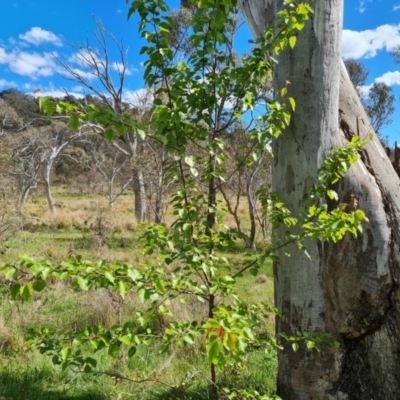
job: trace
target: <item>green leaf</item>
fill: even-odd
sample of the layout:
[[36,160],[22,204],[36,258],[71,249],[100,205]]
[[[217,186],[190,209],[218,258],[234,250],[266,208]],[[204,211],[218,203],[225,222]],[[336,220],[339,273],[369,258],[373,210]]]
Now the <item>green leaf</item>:
[[24,284],[26,285],[21,286],[20,290],[20,294],[22,298],[26,301],[27,301],[31,298],[32,294],[32,286],[29,284]]
[[42,273],[42,279],[45,280],[49,277],[52,271],[52,269],[48,267],[44,267],[46,268],[43,268]]
[[60,351],[61,357],[64,360],[62,361],[66,361],[69,357],[72,352],[71,348],[69,347],[64,347],[63,349],[62,347],[61,353]]
[[289,39],[289,44],[292,49],[293,49],[295,45],[297,40],[296,36],[291,36]]
[[149,299],[151,295],[151,293],[148,289],[144,288],[140,289],[138,293],[139,293],[139,297],[140,299],[143,303]]
[[104,136],[107,141],[111,142],[114,138],[115,134],[114,136],[114,131],[112,129],[108,129],[104,132]]
[[127,276],[132,279],[131,280],[135,282],[142,278],[142,276],[139,271],[138,271],[134,269],[128,269],[127,272]]
[[184,341],[189,344],[193,344],[195,343],[192,336],[188,334],[184,336]]
[[105,332],[107,333],[104,333],[100,335],[99,336],[99,337],[103,342],[106,346],[110,346],[111,336],[109,332]]
[[193,168],[195,164],[193,156],[188,156],[184,158],[185,162],[188,166]]
[[99,348],[100,341],[98,340],[93,339],[89,341],[93,348],[96,350]]
[[335,200],[337,201],[339,200],[338,193],[337,195],[336,191],[332,190],[327,190],[327,194],[328,196],[331,200]]
[[128,357],[130,357],[134,356],[136,352],[136,348],[135,346],[131,346],[128,351]]
[[191,174],[195,177],[197,177],[199,173],[197,169],[193,167],[190,168]]
[[112,283],[116,282],[115,281],[115,279],[114,274],[110,271],[106,271],[104,274],[105,277]]
[[145,139],[146,135],[144,131],[140,129],[136,129],[138,130],[136,131],[140,138],[143,140]]
[[20,284],[14,284],[12,285],[11,285],[10,289],[11,295],[13,299],[16,299],[19,293],[21,286]]
[[296,107],[296,105],[295,101],[292,97],[288,97],[290,98],[288,99],[290,103],[292,110],[293,111],[295,111]]
[[232,352],[235,352],[237,349],[238,339],[235,333],[230,332],[224,336],[224,343],[227,348]]
[[292,345],[292,348],[294,352],[297,352],[299,349],[299,344],[296,342],[295,341]]
[[125,281],[121,280],[119,282],[119,292],[121,297],[124,299],[129,289],[128,285]]
[[118,337],[118,340],[123,343],[127,345],[130,345],[132,341],[132,336],[133,335],[130,334],[126,335]]
[[314,341],[306,341],[306,345],[308,349],[312,349],[315,348],[315,344],[316,345]]
[[154,284],[157,290],[161,292],[161,293],[165,293],[165,291],[166,291],[164,282],[160,279],[155,279]]
[[219,357],[222,345],[221,341],[219,340],[211,340],[206,346],[207,354],[208,352],[209,361],[213,364],[217,365],[219,361]]
[[36,280],[33,284],[32,286],[35,291],[40,292],[46,287],[46,281],[42,280]]
[[84,363],[88,364],[92,366],[94,369],[97,365],[97,360],[90,357],[86,357],[84,360]]
[[250,105],[253,103],[253,98],[251,94],[252,93],[248,93],[248,91],[245,95],[245,102]]
[[80,123],[79,118],[76,116],[71,116],[69,120],[69,124],[72,130],[76,131],[79,127]]
[[11,267],[8,267],[8,266],[4,268],[2,272],[6,278],[6,279],[11,280],[15,274],[16,273],[16,269]]
[[118,356],[120,347],[119,344],[113,344],[109,347],[108,351],[108,355],[114,359]]
[[77,277],[77,282],[79,286],[81,289],[86,291],[89,290],[88,281],[88,280],[80,276]]

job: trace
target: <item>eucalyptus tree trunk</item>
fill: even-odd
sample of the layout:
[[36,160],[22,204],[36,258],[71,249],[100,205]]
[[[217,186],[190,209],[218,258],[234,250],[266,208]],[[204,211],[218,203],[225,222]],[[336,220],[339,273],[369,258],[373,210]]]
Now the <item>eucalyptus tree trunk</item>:
[[[399,244],[400,240],[399,220],[400,216],[400,181],[377,137],[373,135],[366,146],[361,159],[355,164],[337,188],[341,202],[346,202],[353,192],[369,219],[362,234],[355,238],[348,236],[337,244],[319,241],[306,243],[311,260],[294,246],[290,248],[292,256],[288,258],[281,254],[275,266],[275,291],[276,303],[283,316],[277,320],[277,333],[284,332],[290,335],[298,331],[330,333],[340,344],[340,348],[324,347],[320,353],[307,349],[303,344],[295,354],[287,343],[278,354],[278,393],[284,400],[307,399],[379,400],[400,399],[400,293],[398,285],[400,266]],[[295,49],[286,51],[278,57],[279,64],[275,72],[275,88],[279,89],[290,80],[289,95],[295,98],[297,107],[292,116],[291,125],[274,144],[273,190],[278,192],[294,215],[301,213],[301,203],[329,149],[345,144],[354,134],[366,140],[373,130],[340,59],[340,45],[343,7],[342,0],[309,0],[315,11],[305,28],[298,36]],[[260,36],[270,18],[273,0],[241,0],[242,9],[254,35]],[[275,0],[277,10],[282,4],[282,0]]]

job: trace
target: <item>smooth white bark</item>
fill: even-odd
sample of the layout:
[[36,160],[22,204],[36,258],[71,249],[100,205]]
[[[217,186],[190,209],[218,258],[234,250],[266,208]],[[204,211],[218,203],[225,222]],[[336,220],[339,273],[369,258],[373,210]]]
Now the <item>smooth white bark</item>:
[[[308,243],[311,261],[293,247],[291,259],[282,256],[275,270],[276,302],[284,316],[277,324],[277,331],[290,334],[300,330],[311,332],[329,332],[342,343],[339,349],[327,348],[317,354],[302,347],[298,353],[293,353],[288,345],[279,355],[278,389],[283,399],[398,399],[400,390],[400,297],[398,286],[400,261],[399,250],[400,187],[398,177],[375,135],[356,93],[339,58],[342,4],[340,0],[309,1],[316,11],[310,22],[298,37],[296,48],[281,55],[275,74],[276,89],[282,87],[288,79],[291,83],[288,94],[295,98],[297,105],[290,127],[275,144],[274,186],[294,214],[300,212],[299,204],[304,198],[307,188],[314,180],[317,170],[330,148],[342,145],[356,134],[367,140],[372,135],[361,158],[337,188],[341,201],[345,202],[350,193],[354,191],[359,201],[359,206],[367,213],[370,223],[364,225],[364,233],[356,239],[349,237],[336,245],[327,242]],[[247,0],[240,3],[253,33],[261,35],[267,23],[262,11],[272,3],[268,0]]]

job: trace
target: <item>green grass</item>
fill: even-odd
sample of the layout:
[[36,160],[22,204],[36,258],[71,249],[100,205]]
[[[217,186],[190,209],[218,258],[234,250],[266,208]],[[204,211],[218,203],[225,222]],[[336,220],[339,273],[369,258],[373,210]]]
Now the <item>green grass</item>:
[[12,361],[6,367],[1,368],[0,374],[0,398],[10,400],[104,400],[112,398],[113,392],[109,384],[102,380],[80,381],[66,383],[66,376],[52,366],[48,359],[40,358],[25,360],[28,364],[23,364],[23,357],[20,358]]
[[[202,400],[209,398],[208,367],[202,344],[184,348],[172,348],[168,354],[160,356],[157,341],[150,347],[141,347],[131,360],[122,355],[114,365],[107,356],[100,354],[102,371],[117,369],[120,373],[135,379],[144,371],[150,376],[155,373],[162,383],[146,382],[140,384],[128,381],[115,382],[105,375],[75,374],[70,371],[62,372],[59,367],[52,365],[51,359],[35,350],[27,353],[24,337],[29,328],[41,328],[75,330],[100,324],[110,328],[121,317],[123,321],[129,320],[141,306],[136,295],[130,295],[121,303],[116,295],[105,290],[94,292],[75,292],[67,284],[54,281],[41,294],[35,294],[31,302],[10,301],[7,283],[0,281],[0,400],[57,400],[61,399],[76,400],[122,400],[126,399],[145,400],[166,400],[179,399]],[[129,196],[122,198],[123,202],[112,212],[103,208],[99,212],[95,206],[103,200],[59,194],[63,206],[56,217],[49,215],[43,202],[37,201],[27,205],[26,214],[39,217],[28,223],[25,230],[18,232],[6,242],[0,255],[0,263],[12,263],[23,253],[39,258],[45,258],[57,262],[77,254],[90,259],[119,260],[137,265],[144,259],[138,239],[139,234],[127,217],[132,204]],[[273,392],[275,388],[276,356],[274,352],[266,354],[263,349],[252,348],[247,353],[247,370],[231,369],[219,375],[220,386],[251,387],[263,393]],[[273,301],[272,263],[264,263],[256,277],[247,272],[236,279],[239,295],[250,303],[265,302],[272,305]],[[230,265],[237,270],[248,262],[247,251],[241,242],[226,255]],[[200,302],[192,301],[187,307],[177,304],[175,314],[186,313],[196,315],[203,312]],[[273,334],[275,319],[271,316],[259,334]],[[104,230],[99,233],[95,224],[100,214]],[[160,330],[167,321],[160,321]]]

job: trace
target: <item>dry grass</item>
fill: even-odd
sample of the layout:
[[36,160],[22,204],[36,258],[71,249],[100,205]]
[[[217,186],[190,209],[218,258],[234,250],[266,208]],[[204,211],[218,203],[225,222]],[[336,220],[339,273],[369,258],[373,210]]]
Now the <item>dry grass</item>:
[[12,348],[13,342],[13,336],[10,332],[8,325],[5,321],[4,316],[0,315],[0,353],[8,353],[8,352],[11,346]]
[[[154,256],[143,256],[138,237],[140,233],[135,230],[136,224],[133,214],[133,196],[129,194],[118,199],[113,210],[109,208],[106,199],[100,197],[73,197],[60,191],[54,195],[58,211],[56,215],[51,215],[43,199],[33,198],[23,207],[24,225],[25,229],[21,231],[9,242],[2,261],[11,262],[21,253],[26,253],[37,258],[45,258],[57,262],[78,254],[89,259],[104,259],[110,262],[116,261],[127,262],[136,266]],[[45,289],[41,294],[35,294],[31,303],[9,302],[8,297],[0,298],[0,366],[4,359],[3,355],[13,354],[17,362],[23,351],[23,335],[29,327],[47,327],[52,329],[79,330],[86,326],[102,325],[109,329],[116,324],[122,324],[135,317],[135,312],[144,308],[136,293],[130,291],[124,300],[116,293],[105,289],[86,292],[73,290],[64,282],[52,282],[49,289]],[[143,363],[143,368],[147,368],[148,364],[169,373],[171,381],[185,375],[188,369],[195,367],[200,369],[204,368],[204,343],[200,343],[191,349],[174,348],[171,355],[162,360],[156,348],[145,350],[135,359],[136,363]],[[239,294],[252,303],[256,303],[261,301],[272,302],[272,281],[269,273],[262,270],[260,277],[245,276],[238,279]],[[170,307],[174,317],[182,321],[203,320],[207,318],[207,304],[200,302],[195,296],[187,296],[187,304],[183,304],[177,299],[172,301]],[[239,266],[243,264],[242,242],[233,253],[227,255],[232,266]],[[247,229],[248,221],[246,199],[242,198],[239,210],[243,228]],[[171,317],[159,316],[153,328],[162,331],[167,327]],[[273,317],[264,326],[269,332],[273,332]],[[152,399],[144,390],[137,399]],[[39,360],[39,354],[27,355],[32,360]],[[174,217],[170,212],[165,218],[170,223]],[[227,214],[223,217],[230,224],[231,216]],[[140,366],[132,366],[133,370],[140,369]],[[189,363],[182,367],[182,362]],[[170,265],[171,269],[177,265]]]
[[100,214],[114,229],[121,232],[134,227],[134,219],[132,215],[127,215],[128,199],[122,198],[113,211],[109,208],[105,199],[100,197],[95,199],[83,198],[76,199],[72,198],[64,199],[57,201],[56,199],[57,211],[55,215],[51,214],[46,204],[42,202],[29,202],[24,206],[23,211],[24,216],[30,223],[30,227],[47,227],[53,229],[82,229],[88,226],[94,225]]

